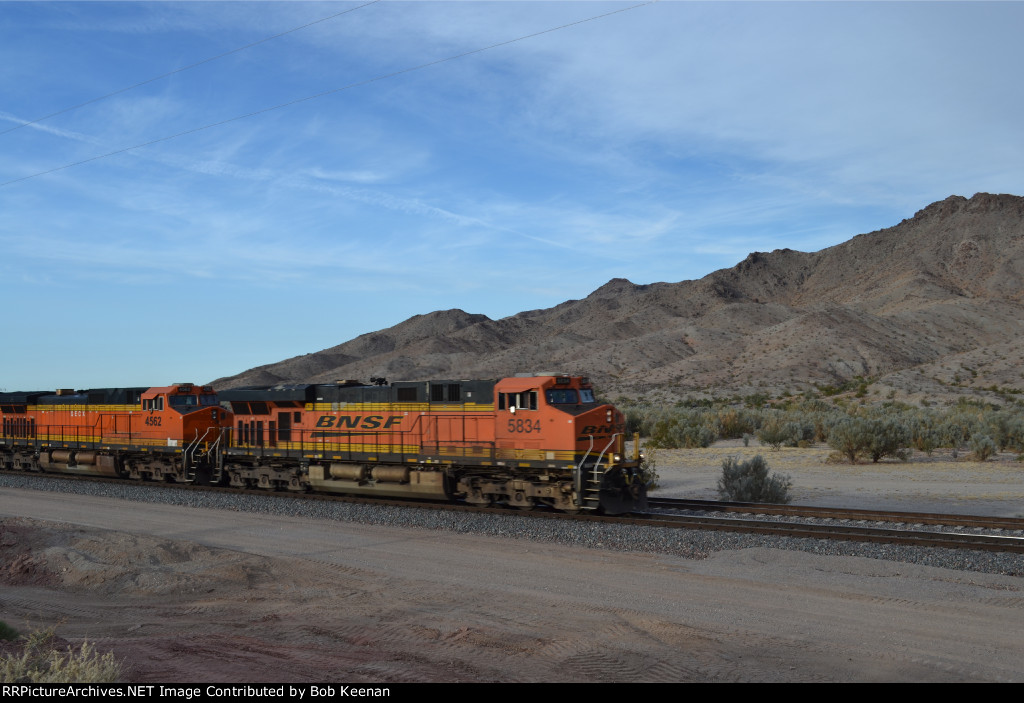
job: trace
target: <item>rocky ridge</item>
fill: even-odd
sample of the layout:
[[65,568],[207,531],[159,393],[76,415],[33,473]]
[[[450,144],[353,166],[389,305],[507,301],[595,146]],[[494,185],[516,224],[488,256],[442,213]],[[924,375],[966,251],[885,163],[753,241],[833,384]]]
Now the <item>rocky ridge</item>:
[[1024,387],[1019,340],[1024,327],[1024,197],[980,193],[968,198],[955,195],[930,205],[893,227],[855,236],[847,242],[810,254],[783,248],[769,253],[755,252],[732,268],[716,271],[699,280],[638,285],[617,277],[582,299],[497,320],[456,310],[432,312],[322,351],[263,366],[214,382],[218,388],[382,376],[392,379],[496,377],[540,369],[587,373],[608,394],[670,399],[699,395],[778,394],[844,384],[859,378],[869,379],[873,396],[917,402],[969,394],[1005,397]]

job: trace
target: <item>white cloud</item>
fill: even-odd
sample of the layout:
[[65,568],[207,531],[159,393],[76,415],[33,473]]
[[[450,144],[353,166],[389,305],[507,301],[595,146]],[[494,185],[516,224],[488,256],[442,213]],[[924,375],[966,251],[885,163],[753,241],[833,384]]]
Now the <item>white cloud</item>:
[[[82,296],[175,281],[221,302],[243,298],[262,315],[293,321],[281,290],[371,291],[373,308],[358,323],[342,320],[331,330],[338,343],[371,326],[440,307],[461,307],[495,316],[582,297],[614,275],[642,282],[700,277],[751,252],[786,247],[811,251],[892,223],[951,193],[1024,192],[1023,94],[1016,87],[1024,52],[1016,35],[1024,15],[1020,3],[722,3],[662,2],[323,97],[0,188],[6,294],[29,289],[42,300],[59,288]],[[0,182],[184,131],[619,8],[627,3],[385,2],[0,137]],[[13,3],[0,21],[0,88],[6,100],[0,126],[38,117],[339,10],[338,3]],[[510,270],[529,283],[511,293],[494,279]],[[129,308],[139,296],[118,295]],[[177,314],[168,293],[165,314]]]

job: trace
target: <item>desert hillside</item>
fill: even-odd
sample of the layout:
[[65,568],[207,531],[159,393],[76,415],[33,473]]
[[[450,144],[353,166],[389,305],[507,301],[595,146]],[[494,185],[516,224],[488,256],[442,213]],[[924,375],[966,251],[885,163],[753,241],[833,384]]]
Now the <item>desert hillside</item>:
[[767,253],[754,252],[735,266],[694,281],[640,285],[616,278],[583,298],[497,320],[455,309],[428,313],[325,350],[262,366],[214,382],[218,388],[296,382],[331,382],[337,379],[487,378],[534,371],[563,371],[589,374],[605,394],[666,398],[793,393],[867,380],[870,397],[918,402],[967,395],[1006,397],[1024,388],[1021,339],[1024,328],[1024,197],[978,193],[969,199],[956,195],[930,205],[893,227],[857,236],[837,246],[811,253],[783,249]]

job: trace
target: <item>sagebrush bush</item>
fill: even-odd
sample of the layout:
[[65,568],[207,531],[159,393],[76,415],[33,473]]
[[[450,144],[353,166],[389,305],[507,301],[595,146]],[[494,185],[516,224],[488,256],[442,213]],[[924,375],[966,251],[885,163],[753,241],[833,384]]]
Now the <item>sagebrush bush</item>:
[[756,427],[756,416],[754,412],[747,410],[726,409],[722,408],[716,413],[714,419],[714,426],[715,434],[726,439],[734,439],[741,438],[743,434],[753,432]]
[[63,652],[55,646],[55,635],[53,629],[28,634],[21,654],[0,657],[0,681],[7,683],[114,683],[122,679],[123,671],[121,663],[110,652],[100,656],[88,642],[84,642],[79,649],[68,648]]
[[780,420],[774,418],[765,422],[756,433],[757,438],[761,443],[769,446],[776,451],[790,438],[790,434],[788,426],[783,424]]
[[724,460],[722,466],[723,471],[718,483],[718,492],[724,500],[742,502],[789,503],[791,499],[789,493],[792,483],[788,475],[769,474],[767,463],[759,454],[748,460],[741,463],[736,457],[730,457]]
[[980,435],[971,438],[971,449],[976,460],[981,462],[985,461],[993,456],[997,453],[998,449],[996,442],[988,436]]
[[898,418],[874,418],[869,420],[867,425],[870,438],[867,449],[873,463],[877,463],[882,457],[891,456],[904,461],[908,458],[909,452],[905,449],[910,443],[911,439],[909,427]]
[[870,430],[867,423],[863,418],[851,417],[845,417],[833,423],[828,429],[828,445],[848,459],[851,464],[856,463],[859,456],[866,452],[871,442]]
[[1016,401],[1008,409],[977,401],[963,401],[948,407],[917,407],[896,403],[873,407],[838,407],[819,398],[790,398],[770,404],[735,398],[681,402],[672,407],[648,403],[624,404],[629,430],[638,430],[651,446],[670,448],[706,447],[718,440],[756,436],[765,444],[774,448],[784,446],[806,446],[813,442],[828,443],[846,460],[854,463],[869,458],[876,462],[887,456],[907,459],[911,447],[928,454],[939,448],[952,448],[954,456],[976,436],[986,436],[993,440],[1000,451],[1011,450],[1024,454],[1024,401]]
[[676,413],[659,419],[653,425],[648,446],[667,449],[678,448],[701,448],[710,446],[717,437],[715,433],[703,423],[704,418],[701,413]]
[[660,477],[657,472],[657,452],[654,447],[645,446],[640,449],[642,457],[639,468],[639,474],[641,479],[646,485],[649,490],[659,487]]
[[0,621],[0,640],[16,640],[20,635],[14,628],[10,627],[7,623]]

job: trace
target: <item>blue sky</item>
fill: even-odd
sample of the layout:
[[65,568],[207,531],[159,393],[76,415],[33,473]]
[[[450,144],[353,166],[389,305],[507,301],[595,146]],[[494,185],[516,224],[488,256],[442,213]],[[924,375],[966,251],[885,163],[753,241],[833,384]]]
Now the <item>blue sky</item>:
[[[1024,194],[1023,3],[687,2],[668,0],[631,9],[632,2],[364,2],[0,2],[0,267],[4,328],[0,357],[0,388],[100,387],[205,381],[336,344],[432,310],[457,308],[498,318],[584,296],[615,276],[641,283],[694,279],[742,260],[748,253],[787,247],[810,252],[894,224],[936,199],[985,191]],[[169,73],[167,77],[25,126],[32,121]],[[177,70],[315,21],[309,26],[182,71]],[[617,10],[625,11],[536,35]],[[497,44],[495,48],[423,66]]]

